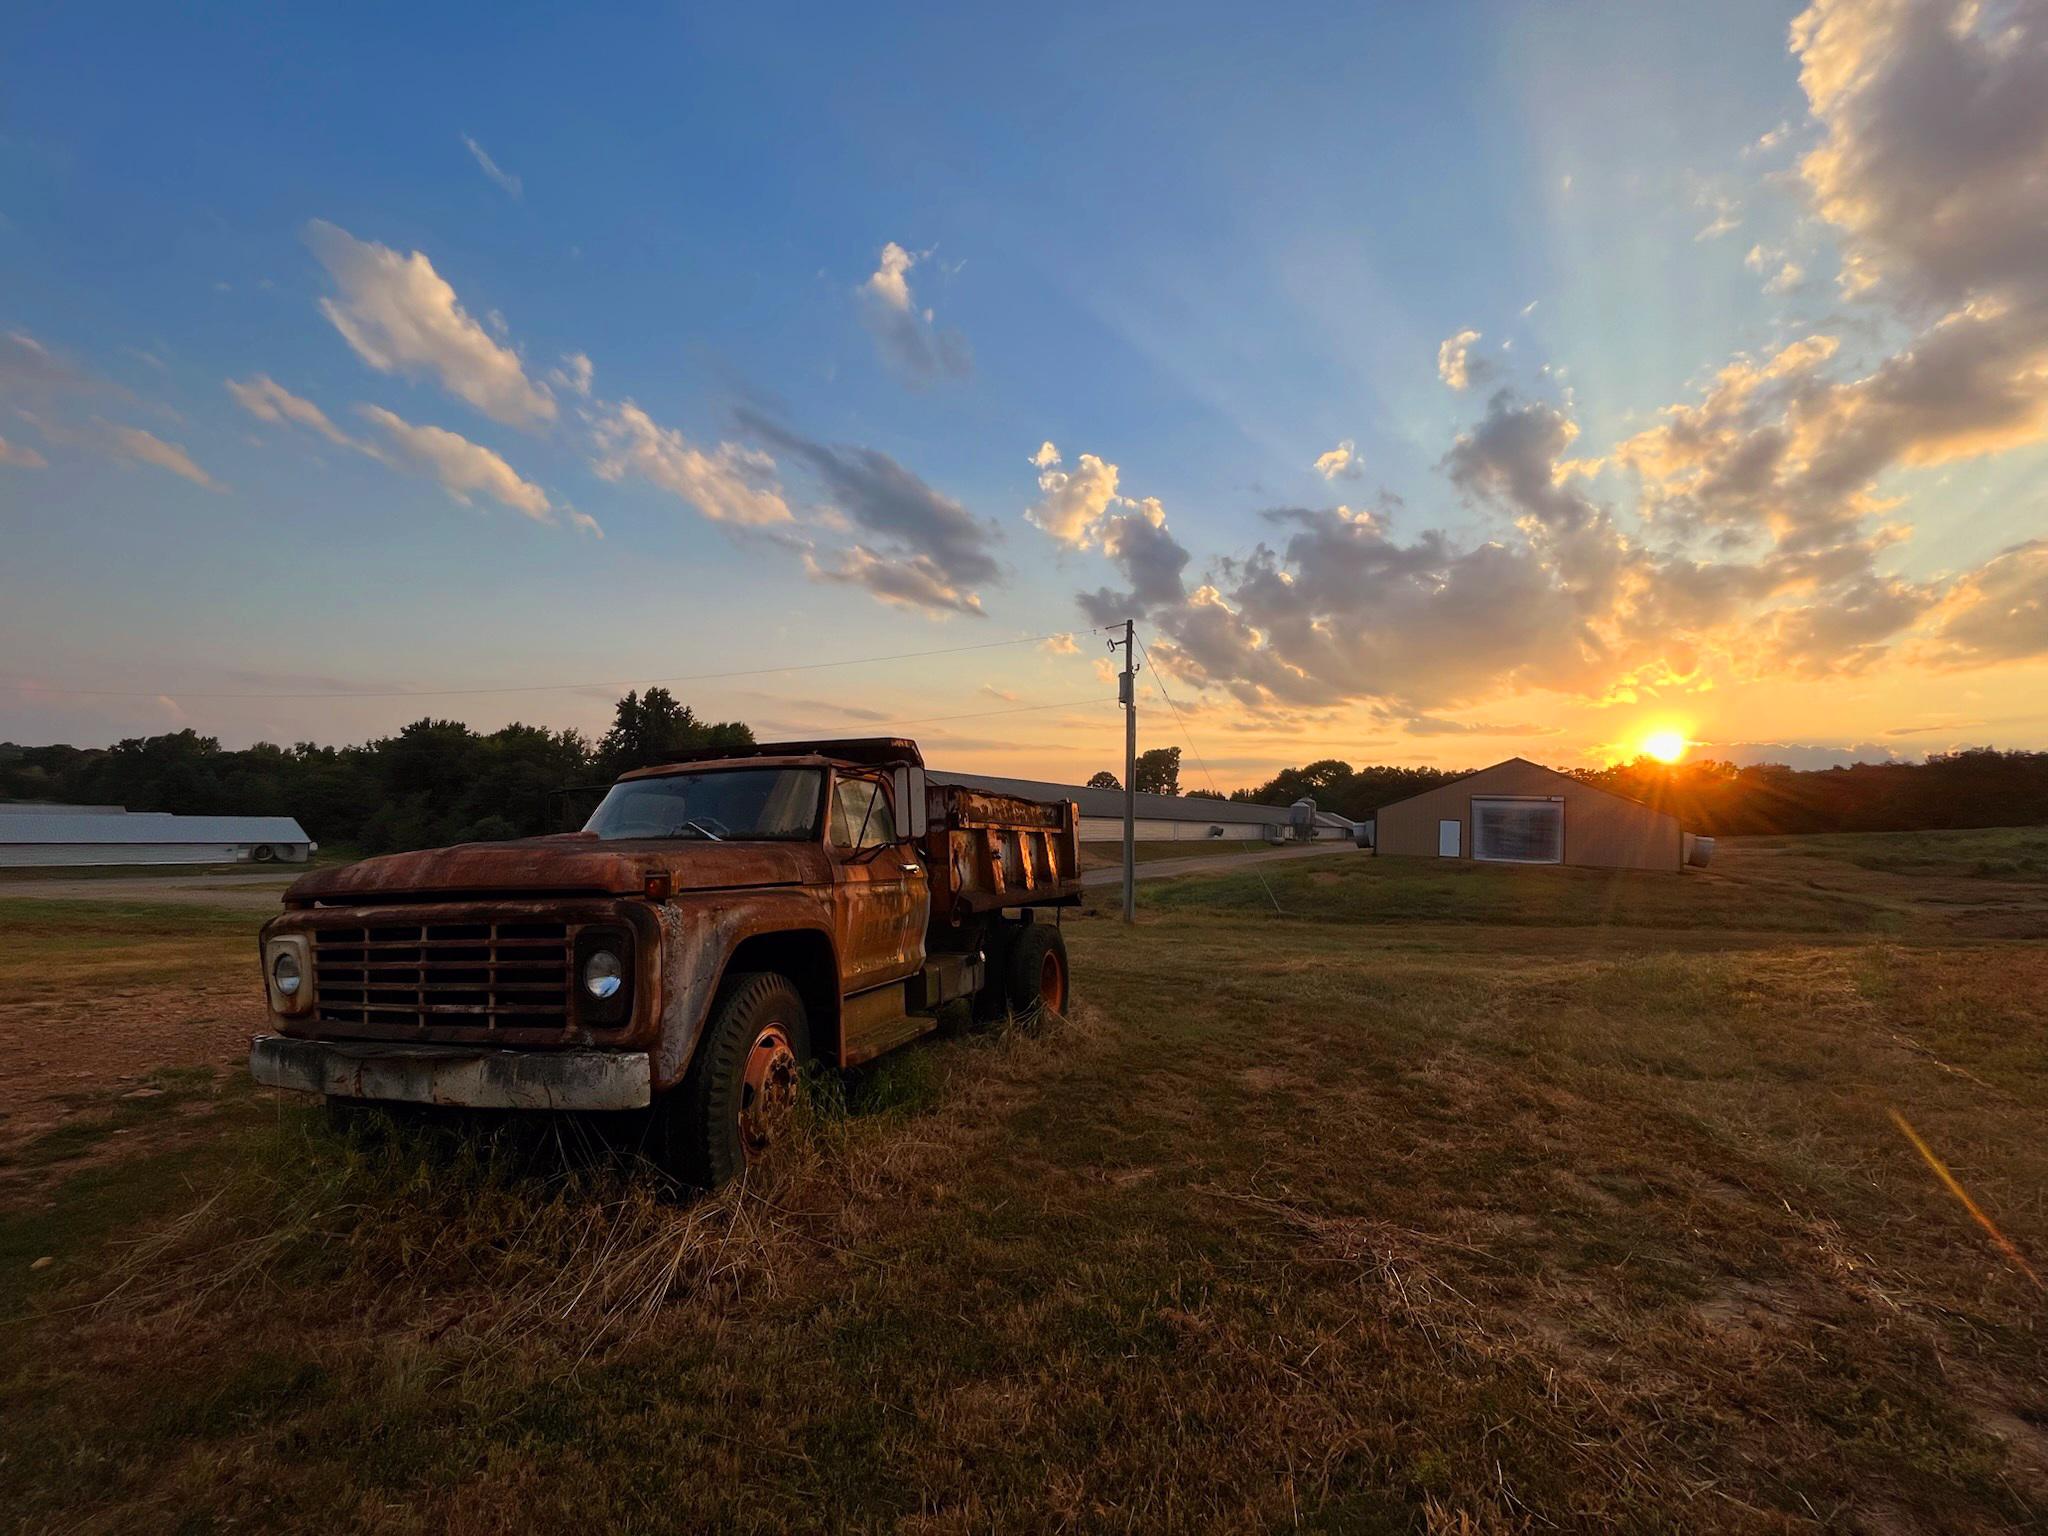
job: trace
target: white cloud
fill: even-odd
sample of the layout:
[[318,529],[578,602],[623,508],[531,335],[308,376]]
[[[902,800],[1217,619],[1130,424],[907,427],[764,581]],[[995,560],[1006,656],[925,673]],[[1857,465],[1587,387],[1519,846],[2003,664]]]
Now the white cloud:
[[858,543],[847,550],[819,558],[815,551],[807,550],[802,554],[806,571],[815,580],[859,586],[886,604],[936,615],[952,611],[979,617],[984,613],[978,595],[965,590],[924,554],[882,556]]
[[919,308],[909,280],[910,271],[930,253],[913,253],[893,241],[884,245],[876,269],[858,288],[864,319],[884,358],[914,384],[925,385],[942,379],[966,377],[972,370],[971,354],[964,337],[956,330],[938,327],[931,307]]
[[1168,530],[1166,510],[1157,498],[1132,499],[1118,493],[1119,467],[1091,454],[1080,455],[1073,471],[1066,471],[1056,447],[1048,440],[1028,461],[1039,470],[1040,501],[1025,511],[1026,518],[1061,544],[1080,551],[1098,543],[1129,583],[1128,590],[1103,589],[1078,595],[1082,610],[1097,624],[1109,623],[1187,600],[1182,574],[1191,557]]
[[41,395],[85,386],[89,381],[84,373],[58,357],[36,338],[20,331],[0,332],[0,389],[12,394]]
[[1936,614],[1930,659],[1937,664],[1967,665],[2048,654],[2048,538],[2009,548],[1966,575],[1951,591]]
[[182,445],[168,442],[143,429],[127,426],[102,423],[109,443],[115,452],[134,461],[166,470],[211,491],[223,492],[226,488],[195,463]]
[[260,420],[276,424],[295,423],[314,431],[337,446],[359,448],[360,444],[338,429],[318,406],[289,392],[265,374],[259,374],[246,381],[226,380],[226,389],[242,408]]
[[387,435],[400,458],[435,479],[454,500],[467,506],[475,494],[482,494],[538,522],[552,522],[552,508],[546,493],[537,485],[520,477],[500,455],[451,431],[437,427],[410,424],[384,408],[362,404],[357,412]]
[[47,461],[36,450],[17,444],[11,444],[4,438],[0,438],[0,465],[8,465],[19,468],[38,469],[47,467]]
[[523,186],[521,178],[505,171],[498,166],[474,137],[464,134],[462,141],[488,179],[514,199],[519,200],[523,198]]
[[1724,188],[1712,183],[1699,186],[1694,198],[1695,207],[1712,214],[1710,221],[1696,232],[1694,239],[1699,242],[1715,239],[1738,228],[1742,222],[1743,208],[1740,200]]
[[529,379],[517,354],[497,342],[463,309],[454,291],[420,251],[407,256],[380,244],[359,241],[334,225],[316,220],[307,226],[306,242],[336,282],[338,296],[320,299],[320,309],[362,359],[377,371],[413,377],[432,375],[446,390],[500,423],[525,428],[555,419],[557,405],[547,389]]
[[2048,262],[2042,261],[2043,231],[2048,228],[2048,9],[2037,0],[1985,5],[1973,0],[1820,0],[1793,22],[1793,47],[1801,62],[1800,80],[1825,137],[1798,164],[1819,213],[1847,236],[1844,284],[1852,291],[1882,290],[1904,303],[1948,308],[1995,293],[2036,304],[2048,297]]
[[1354,439],[1344,439],[1333,449],[1320,455],[1314,460],[1313,467],[1325,480],[1356,479],[1363,475],[1363,459],[1357,454]]
[[739,412],[742,428],[809,472],[830,499],[830,508],[880,542],[879,554],[913,567],[919,564],[944,580],[948,590],[972,601],[951,603],[947,606],[980,608],[970,588],[996,580],[1001,572],[993,553],[999,530],[886,454],[872,448],[824,444],[808,439],[754,411]]
[[1440,379],[1453,390],[1464,391],[1477,379],[1484,377],[1484,363],[1469,357],[1470,347],[1482,338],[1480,332],[1467,328],[1444,340],[1440,345],[1437,363]]
[[591,396],[594,377],[594,365],[587,355],[580,353],[570,353],[563,356],[561,365],[551,371],[549,377],[555,385],[586,399]]
[[1118,467],[1090,454],[1082,454],[1071,471],[1062,468],[1062,458],[1049,440],[1029,460],[1037,469],[1041,500],[1025,511],[1025,518],[1062,544],[1079,549],[1088,548],[1100,532],[1101,523],[1111,508],[1122,501],[1117,492]]
[[595,424],[598,456],[593,467],[602,479],[618,481],[630,473],[683,500],[712,521],[757,527],[792,521],[792,514],[774,477],[775,465],[771,456],[728,441],[707,453],[676,430],[660,426],[630,400],[606,408]]
[[885,244],[879,260],[878,268],[863,285],[863,290],[883,307],[906,313],[913,310],[913,297],[908,281],[908,275],[918,258],[893,241]]

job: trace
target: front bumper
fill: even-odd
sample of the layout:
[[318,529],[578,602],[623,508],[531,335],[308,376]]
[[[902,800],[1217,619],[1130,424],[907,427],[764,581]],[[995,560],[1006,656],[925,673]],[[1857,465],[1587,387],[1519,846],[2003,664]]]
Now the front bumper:
[[310,1040],[260,1034],[251,1041],[250,1071],[262,1085],[352,1099],[479,1108],[565,1110],[626,1110],[647,1107],[652,1099],[650,1059],[645,1051],[491,1049],[456,1045]]

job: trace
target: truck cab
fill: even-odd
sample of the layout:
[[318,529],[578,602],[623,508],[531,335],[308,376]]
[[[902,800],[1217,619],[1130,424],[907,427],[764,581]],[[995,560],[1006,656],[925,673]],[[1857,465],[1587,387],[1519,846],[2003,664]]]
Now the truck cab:
[[272,1028],[252,1041],[251,1071],[259,1083],[320,1094],[337,1106],[382,1103],[645,1114],[656,1153],[682,1177],[707,1186],[734,1176],[786,1134],[806,1066],[854,1067],[929,1030],[945,1004],[969,997],[984,1011],[1067,1008],[1072,984],[1059,927],[1044,916],[1079,899],[1076,807],[976,792],[930,779],[913,741],[888,739],[769,743],[746,752],[690,753],[621,776],[578,833],[389,855],[301,877],[259,937]]

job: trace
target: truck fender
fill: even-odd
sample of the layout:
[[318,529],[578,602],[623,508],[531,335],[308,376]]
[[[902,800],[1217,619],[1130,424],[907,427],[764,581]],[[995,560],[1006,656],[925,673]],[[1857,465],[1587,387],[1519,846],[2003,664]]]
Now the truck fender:
[[813,1039],[819,1046],[836,1039],[837,961],[829,928],[822,923],[763,923],[759,907],[752,904],[710,905],[675,903],[657,909],[662,932],[663,1007],[660,1036],[655,1048],[652,1076],[657,1091],[672,1087],[684,1078],[703,1034],[711,1005],[736,952],[751,940],[801,936],[808,943],[820,943],[831,960],[830,974],[821,990],[813,978],[791,976],[816,1015],[812,1020]]

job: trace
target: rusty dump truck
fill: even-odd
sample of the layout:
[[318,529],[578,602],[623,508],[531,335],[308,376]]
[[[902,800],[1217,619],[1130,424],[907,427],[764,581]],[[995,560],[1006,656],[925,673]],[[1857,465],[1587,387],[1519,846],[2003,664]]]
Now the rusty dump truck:
[[1072,982],[1056,909],[1079,901],[1077,806],[982,792],[930,779],[914,742],[888,738],[770,743],[738,752],[686,753],[622,776],[578,833],[388,855],[299,878],[259,937],[272,1029],[252,1040],[251,1071],[259,1083],[323,1095],[338,1109],[377,1103],[620,1113],[643,1130],[656,1157],[690,1182],[712,1186],[734,1176],[786,1134],[806,1064],[852,1068],[931,1029],[942,1005],[971,998],[982,1013],[1067,1008]]

